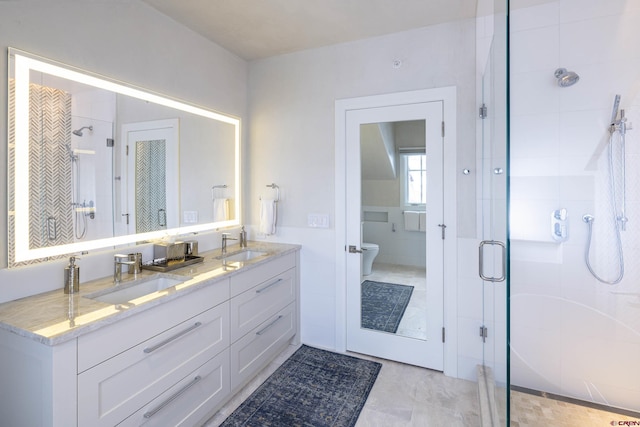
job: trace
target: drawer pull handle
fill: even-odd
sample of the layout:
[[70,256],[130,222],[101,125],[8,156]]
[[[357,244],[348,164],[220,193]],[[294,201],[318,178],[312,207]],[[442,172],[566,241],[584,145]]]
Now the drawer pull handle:
[[282,318],[285,317],[282,315],[280,315],[270,323],[260,330],[256,332],[256,336],[257,334],[259,336],[263,334],[271,327]]
[[174,394],[159,405],[155,408],[143,414],[144,418],[149,419],[166,406],[176,399],[190,388],[200,381],[202,378],[198,374],[194,379],[179,390]]
[[202,325],[202,322],[197,322],[185,330],[179,332],[174,335],[155,345],[151,347],[148,347],[143,350],[146,354],[150,353],[160,348],[177,339],[191,331]]
[[255,292],[258,294],[279,283],[284,280],[281,278],[261,288],[256,290]]

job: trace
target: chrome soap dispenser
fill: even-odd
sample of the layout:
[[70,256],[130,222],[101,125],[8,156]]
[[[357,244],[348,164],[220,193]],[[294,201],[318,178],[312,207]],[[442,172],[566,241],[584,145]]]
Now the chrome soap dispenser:
[[72,256],[69,260],[69,264],[64,270],[64,294],[71,294],[79,292],[79,266],[75,265],[76,257]]
[[239,234],[239,243],[241,248],[246,248],[247,246],[247,233],[244,226],[243,225]]

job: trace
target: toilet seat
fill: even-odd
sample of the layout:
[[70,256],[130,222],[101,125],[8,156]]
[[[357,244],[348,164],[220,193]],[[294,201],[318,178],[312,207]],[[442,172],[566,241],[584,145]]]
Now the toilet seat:
[[366,250],[380,249],[378,244],[370,243],[362,243],[361,245],[361,249]]

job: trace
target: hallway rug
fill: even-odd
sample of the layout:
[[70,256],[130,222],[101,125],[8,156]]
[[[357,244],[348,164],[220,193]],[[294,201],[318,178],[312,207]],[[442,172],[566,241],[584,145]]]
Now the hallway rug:
[[281,427],[306,426],[321,427],[325,426],[344,427],[354,426],[381,368],[379,363],[318,349],[304,345],[288,359],[247,399],[225,420],[221,426]]
[[387,332],[396,333],[401,320],[411,297],[414,287],[412,286],[381,282],[366,280],[361,284],[361,326],[364,328],[377,330]]

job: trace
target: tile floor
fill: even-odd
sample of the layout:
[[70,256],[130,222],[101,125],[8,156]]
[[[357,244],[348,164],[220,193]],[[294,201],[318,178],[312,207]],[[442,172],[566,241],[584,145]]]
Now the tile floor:
[[[462,427],[479,426],[477,387],[476,383],[447,377],[439,372],[357,354],[350,354],[354,356],[377,361],[383,364],[382,368],[357,422],[356,427],[404,427],[457,426]],[[217,427],[272,373],[299,347],[289,346],[260,374],[233,398],[212,418],[203,427]]]
[[576,426],[595,427],[604,427],[612,425],[625,425],[624,421],[634,421],[638,424],[626,424],[630,425],[640,425],[640,417],[631,417],[561,401],[511,390],[511,427],[545,427],[549,426],[560,427],[572,427]]
[[[357,422],[356,427],[421,427],[442,426],[475,427],[481,425],[479,413],[477,383],[448,377],[439,372],[364,355],[352,354],[351,355],[380,362],[383,366]],[[635,421],[640,423],[640,418],[630,417],[536,396],[524,393],[512,391],[511,427],[604,427],[626,421]],[[289,345],[272,363],[251,382],[239,392],[213,417],[203,427],[217,427],[299,347]],[[505,415],[504,400],[498,399],[498,412]],[[500,425],[505,426],[503,417]]]
[[382,263],[373,263],[372,274],[362,278],[365,280],[371,280],[381,282],[400,284],[414,286],[412,295],[396,333],[398,335],[422,339],[426,339],[426,308],[427,304],[426,285],[426,272],[425,268]]

